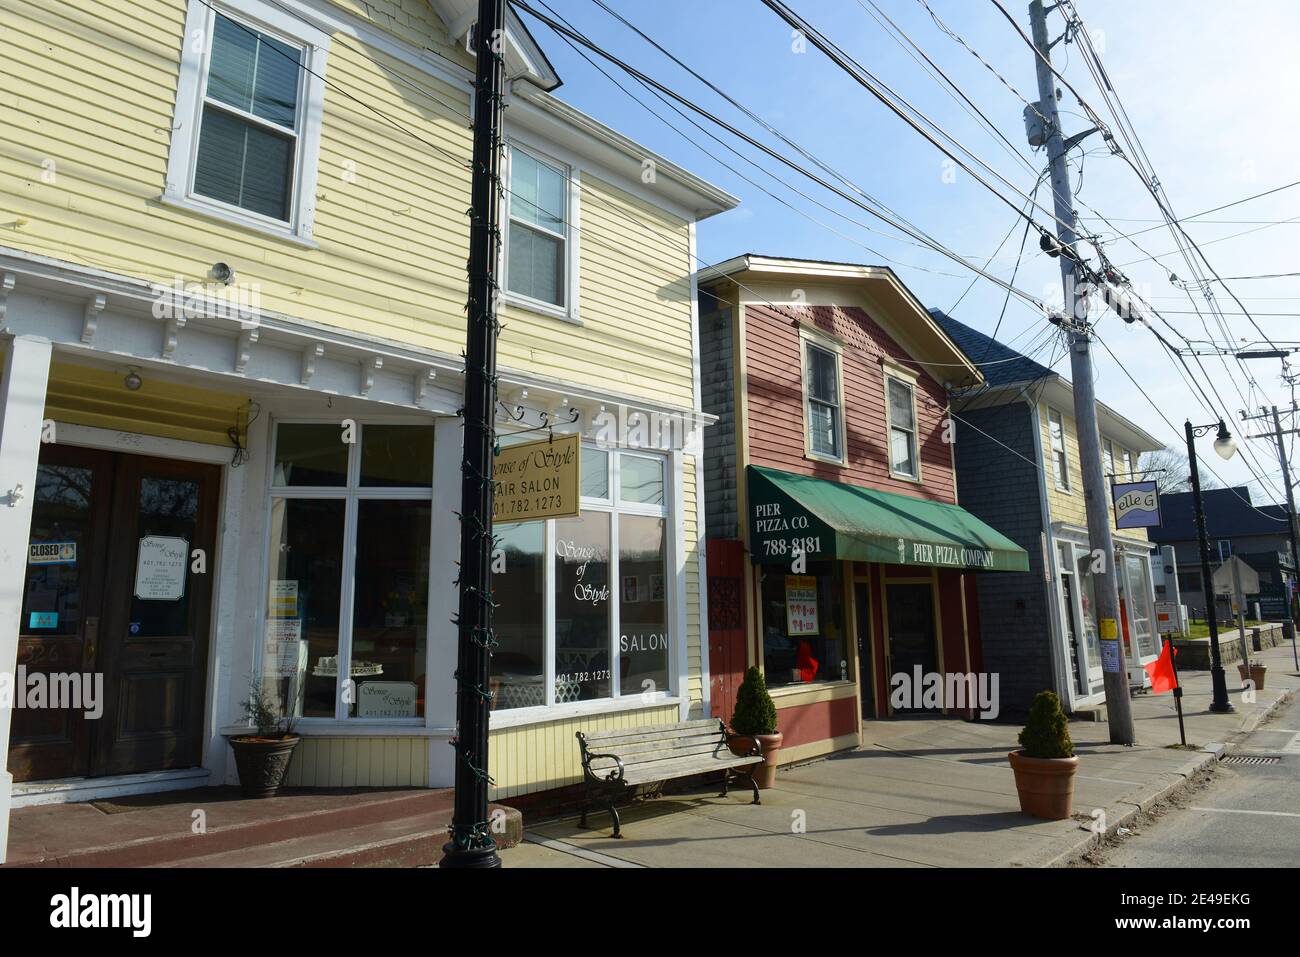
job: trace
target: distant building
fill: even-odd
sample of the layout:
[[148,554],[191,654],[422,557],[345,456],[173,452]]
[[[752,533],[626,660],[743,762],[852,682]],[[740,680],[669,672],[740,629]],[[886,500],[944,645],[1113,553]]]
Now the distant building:
[[[1253,505],[1248,485],[1232,488],[1204,490],[1203,495],[1212,570],[1233,555],[1240,557],[1260,574],[1260,594],[1247,596],[1248,603],[1259,602],[1264,619],[1282,618],[1286,615],[1288,584],[1295,581],[1295,566],[1291,552],[1285,507],[1271,504]],[[1206,604],[1191,492],[1165,494],[1161,498],[1162,526],[1148,529],[1151,541],[1174,547],[1182,603],[1197,617],[1205,615]],[[1225,598],[1219,608],[1221,618],[1230,614]]]

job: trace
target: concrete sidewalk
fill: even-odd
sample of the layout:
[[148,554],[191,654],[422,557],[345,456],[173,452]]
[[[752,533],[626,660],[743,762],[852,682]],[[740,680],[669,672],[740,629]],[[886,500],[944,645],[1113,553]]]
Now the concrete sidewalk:
[[1076,781],[1075,820],[1046,822],[1021,815],[1006,754],[1016,747],[1017,726],[934,718],[868,722],[863,726],[868,744],[858,750],[780,772],[776,789],[764,792],[762,806],[749,806],[740,790],[724,800],[713,790],[676,794],[635,805],[622,813],[624,838],[615,841],[606,814],[592,813],[593,830],[579,830],[576,817],[526,824],[526,842],[503,854],[504,866],[539,867],[851,867],[1054,866],[1069,862],[1155,802],[1182,788],[1192,775],[1215,764],[1221,754],[1300,688],[1289,644],[1258,655],[1269,666],[1265,689],[1253,703],[1243,701],[1235,667],[1229,667],[1228,686],[1237,714],[1211,715],[1209,672],[1182,673],[1188,751],[1178,749],[1178,724],[1172,695],[1133,697],[1139,744],[1131,748],[1109,745],[1106,723],[1071,722],[1070,731],[1082,764]]

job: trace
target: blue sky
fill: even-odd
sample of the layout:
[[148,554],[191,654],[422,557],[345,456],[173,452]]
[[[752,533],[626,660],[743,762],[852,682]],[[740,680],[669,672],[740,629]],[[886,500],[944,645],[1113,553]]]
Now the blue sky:
[[[1300,86],[1300,18],[1292,0],[1264,0],[1246,6],[1201,0],[1075,0],[1104,64],[1177,214],[1183,217],[1300,179],[1300,138],[1292,99]],[[605,0],[614,8],[708,78],[837,170],[960,254],[984,262],[1013,228],[1017,214],[964,172],[945,169],[945,157],[813,48],[793,53],[791,30],[758,0]],[[891,265],[925,303],[947,309],[957,302],[975,274],[907,240],[769,159],[760,165],[856,222],[817,207],[701,134],[612,67],[609,72],[691,135],[673,132],[534,20],[531,24],[565,81],[560,97],[742,198],[742,208],[701,224],[700,256],[713,263],[743,252]],[[789,0],[794,9],[1024,191],[1031,191],[1036,174],[968,114],[871,15],[871,0]],[[1111,316],[1100,318],[1099,334],[1143,387],[1139,391],[1103,349],[1097,349],[1097,395],[1162,441],[1180,443],[1182,420],[1211,421],[1150,332]],[[1300,271],[1300,223],[1259,227],[1300,215],[1300,186],[1186,225],[1222,277]],[[1025,144],[1022,101],[970,53],[939,28],[919,0],[874,0],[961,88],[1037,171],[1047,160]],[[926,0],[939,18],[1031,101],[1036,88],[1032,53],[989,0]],[[756,136],[759,130],[587,0],[550,0],[552,7],[602,46]],[[1184,292],[1169,282],[1168,272],[1189,276],[1168,228],[1134,238],[1165,265],[1157,265],[1120,238],[1107,245],[1109,255],[1172,324],[1194,341],[1210,338]],[[1095,135],[1072,179],[1081,199],[1126,231],[1152,227],[1159,211],[1132,169],[1106,152]],[[1292,402],[1277,361],[1250,364],[1260,390],[1250,388],[1238,366],[1207,357],[1202,360],[1229,410]],[[1300,341],[1297,319],[1258,313],[1300,313],[1300,279],[1229,283],[1273,341]],[[1033,234],[1015,285],[1059,305],[1059,266],[1038,251]],[[953,315],[990,334],[1002,308],[1002,291],[981,279]],[[1086,100],[1111,120],[1076,47],[1057,45],[1053,60]],[[1017,345],[1033,341],[1044,320],[1013,297],[998,337]],[[1270,443],[1250,442],[1273,489],[1251,488],[1256,501],[1276,499],[1281,487]],[[1233,485],[1253,480],[1241,457],[1225,465],[1205,445],[1202,458]],[[989,269],[1009,280],[1023,233],[1022,220]],[[1067,134],[1087,128],[1084,117],[1068,89],[1061,104]],[[1233,337],[1260,338],[1246,318],[1229,319]],[[725,161],[806,214],[780,203],[724,166]],[[1009,11],[1029,30],[1024,0],[1003,0]],[[1086,223],[1104,234],[1112,231],[1080,206]],[[1060,32],[1060,15],[1048,15],[1054,36]],[[1162,420],[1157,407],[1179,428],[1176,435]],[[1226,313],[1238,308],[1219,291]],[[1068,356],[1056,367],[1068,375]]]

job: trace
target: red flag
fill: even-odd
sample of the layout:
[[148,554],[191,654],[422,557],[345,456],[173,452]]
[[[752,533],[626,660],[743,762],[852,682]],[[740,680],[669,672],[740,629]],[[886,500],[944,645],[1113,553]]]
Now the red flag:
[[1165,642],[1161,655],[1157,660],[1145,665],[1144,669],[1151,680],[1153,694],[1162,694],[1177,687],[1177,683],[1172,656],[1178,654],[1170,642]]

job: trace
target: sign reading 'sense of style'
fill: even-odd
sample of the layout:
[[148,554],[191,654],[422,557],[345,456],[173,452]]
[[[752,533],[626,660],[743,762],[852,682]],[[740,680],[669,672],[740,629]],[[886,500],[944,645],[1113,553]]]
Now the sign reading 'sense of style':
[[494,490],[493,518],[494,522],[515,523],[577,516],[580,512],[580,438],[576,435],[567,435],[503,448],[495,457],[493,466]]

